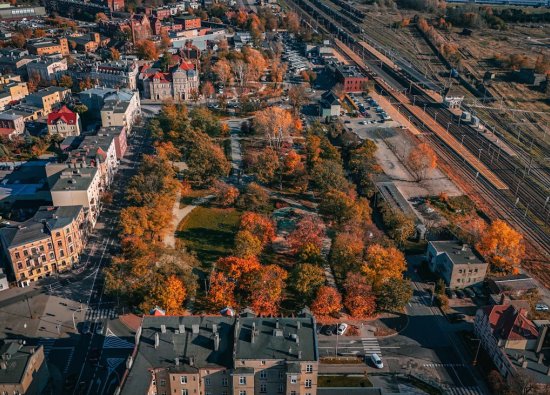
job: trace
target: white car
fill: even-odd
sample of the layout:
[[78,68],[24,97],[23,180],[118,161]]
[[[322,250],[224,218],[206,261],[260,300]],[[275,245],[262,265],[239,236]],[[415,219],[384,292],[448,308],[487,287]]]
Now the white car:
[[373,364],[374,364],[376,368],[381,369],[384,367],[383,363],[380,357],[375,353],[371,355],[371,360]]
[[539,303],[537,305],[536,303],[535,310],[538,311],[549,311],[549,306],[545,304]]
[[337,332],[338,335],[344,335],[348,328],[348,324],[344,323],[338,325]]

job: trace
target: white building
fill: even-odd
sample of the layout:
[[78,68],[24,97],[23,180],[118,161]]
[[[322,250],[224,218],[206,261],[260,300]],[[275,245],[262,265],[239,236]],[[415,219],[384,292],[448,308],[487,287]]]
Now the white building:
[[101,110],[101,115],[102,127],[108,127],[115,126],[126,127],[129,133],[133,125],[141,113],[139,96],[138,92],[133,92],[132,96],[127,100],[117,99],[111,100],[107,100]]
[[52,135],[57,134],[64,138],[71,136],[79,136],[82,129],[81,120],[79,114],[70,110],[66,106],[62,106],[59,110],[54,111],[47,116],[48,133]]
[[31,62],[26,65],[29,78],[33,77],[35,75],[39,76],[41,81],[50,81],[59,79],[62,74],[68,69],[67,64],[67,60],[63,58],[53,57],[51,58],[46,58],[38,60]]
[[127,88],[131,90],[137,90],[136,84],[138,72],[138,65],[136,61],[126,59],[116,61],[97,63],[93,64],[89,77],[94,80],[97,80],[98,85],[110,88]]

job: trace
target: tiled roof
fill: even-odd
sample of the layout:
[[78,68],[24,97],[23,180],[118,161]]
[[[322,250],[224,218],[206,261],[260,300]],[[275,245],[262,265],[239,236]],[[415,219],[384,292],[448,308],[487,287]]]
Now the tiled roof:
[[484,310],[494,335],[498,338],[508,340],[521,340],[536,339],[538,335],[538,331],[532,321],[527,318],[527,311],[524,309],[517,310],[513,305],[495,305],[484,308]]
[[47,120],[47,125],[51,125],[55,124],[60,121],[70,125],[75,125],[77,122],[77,114],[69,109],[64,105],[60,109],[49,114]]

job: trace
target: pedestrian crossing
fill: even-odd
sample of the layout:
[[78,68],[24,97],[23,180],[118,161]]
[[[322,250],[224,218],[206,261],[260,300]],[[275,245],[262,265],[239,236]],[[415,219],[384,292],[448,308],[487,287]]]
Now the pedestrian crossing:
[[66,360],[63,368],[63,372],[64,376],[68,372],[70,365],[71,364],[74,352],[74,347],[70,347],[66,349],[70,350],[69,351],[69,355]]
[[361,338],[362,346],[363,344],[364,353],[367,357],[375,353],[379,355],[381,358],[382,354],[381,349],[377,338]]
[[118,315],[115,310],[114,308],[101,308],[97,309],[90,309],[86,310],[85,316],[85,320],[92,321],[103,319],[113,319],[117,317]]
[[121,338],[117,336],[109,329],[107,329],[104,340],[103,345],[103,349],[125,349],[134,348],[134,344]]
[[45,357],[47,357],[54,346],[56,339],[50,338],[40,338],[38,341],[38,345],[42,345],[44,349],[44,353]]
[[446,364],[437,363],[433,364],[425,364],[422,366],[427,367],[463,367],[466,365],[462,364],[452,364],[448,363]]
[[477,386],[470,386],[468,387],[448,387],[444,390],[444,394],[447,395],[482,395],[483,393],[479,387]]

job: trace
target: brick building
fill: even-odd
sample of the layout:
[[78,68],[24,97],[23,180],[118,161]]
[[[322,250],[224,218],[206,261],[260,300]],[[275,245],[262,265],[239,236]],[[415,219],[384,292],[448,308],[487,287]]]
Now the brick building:
[[147,39],[151,37],[152,33],[152,29],[150,20],[148,16],[144,14],[132,14],[130,21],[130,26],[132,34],[133,42],[136,43],[141,40]]
[[73,265],[77,263],[84,244],[86,227],[83,206],[66,206],[64,207],[41,207],[31,219],[21,223],[12,223],[8,226],[0,229],[0,240],[6,257],[11,268],[12,273],[19,286],[27,286],[31,283],[56,273],[71,269]]
[[358,68],[354,66],[342,65],[339,64],[330,66],[333,73],[337,81],[342,84],[345,92],[360,92],[364,90],[364,85],[368,82],[368,78],[363,74],[362,74]]
[[21,340],[0,340],[0,394],[41,394],[46,388],[50,379],[50,375],[45,358],[43,346],[28,346]]
[[66,38],[38,38],[27,41],[27,48],[30,54],[41,56],[55,54],[69,55],[69,47],[68,42]]

